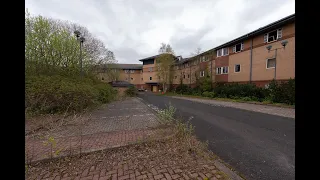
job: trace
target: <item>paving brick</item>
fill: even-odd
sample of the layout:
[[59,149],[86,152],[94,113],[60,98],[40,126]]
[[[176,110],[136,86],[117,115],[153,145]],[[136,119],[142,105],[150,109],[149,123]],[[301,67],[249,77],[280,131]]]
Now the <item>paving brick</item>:
[[161,180],[166,180],[166,178],[162,178]]
[[195,178],[198,177],[198,173],[192,173],[191,176],[191,178]]
[[204,179],[207,178],[202,172],[199,172],[200,177]]
[[64,177],[60,180],[71,180],[73,178],[69,177]]
[[101,169],[100,174],[100,176],[105,176],[106,174],[106,169]]
[[81,177],[84,177],[88,175],[89,169],[88,168],[86,169],[82,172]]
[[155,175],[154,178],[155,179],[157,180],[162,178],[165,177],[161,174],[157,175]]
[[180,177],[180,175],[178,174],[173,174],[175,175],[171,175],[171,177],[172,179],[176,179]]
[[56,176],[54,180],[61,180],[61,177],[60,176]]
[[117,180],[117,174],[113,174],[112,176],[112,180]]
[[118,177],[118,180],[123,180],[131,178],[128,176],[130,175],[126,175]]
[[217,176],[216,174],[216,176],[219,180],[222,176],[218,174]]
[[147,179],[147,175],[139,175],[141,176],[137,176],[136,179],[139,180],[143,179]]
[[172,169],[171,168],[167,168],[167,172],[168,171],[170,175],[173,175],[174,173]]
[[97,174],[93,176],[93,180],[99,180],[99,174]]
[[217,180],[219,179],[215,177],[211,177],[213,178],[210,178],[210,180]]
[[175,169],[174,172],[177,173],[181,173],[183,171],[180,169]]
[[154,176],[158,174],[158,173],[154,167],[153,169],[152,167],[151,172]]
[[213,174],[209,173],[204,174],[207,176],[205,177],[211,178],[213,176],[211,175]]
[[173,178],[171,178],[170,174],[166,173],[164,173],[165,176],[167,180],[171,180]]
[[182,173],[181,175],[183,176],[185,180],[189,180],[190,179],[186,174]]
[[106,180],[110,179],[110,176],[101,176],[100,175],[99,180]]
[[90,176],[82,177],[81,176],[80,180],[92,180],[93,179],[93,175],[88,175]]
[[140,172],[136,170],[135,173],[136,177],[141,175],[141,173]]
[[117,172],[117,170],[111,170],[113,171],[108,171],[106,174],[106,175],[110,175],[118,173]]
[[160,169],[156,172],[161,173],[167,172],[167,169],[163,168],[164,169]]

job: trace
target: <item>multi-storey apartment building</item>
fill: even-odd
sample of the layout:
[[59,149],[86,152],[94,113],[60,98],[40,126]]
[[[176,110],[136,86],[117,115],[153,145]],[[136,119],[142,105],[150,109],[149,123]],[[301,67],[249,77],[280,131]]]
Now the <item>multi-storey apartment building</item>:
[[[295,14],[293,14],[235,39],[211,49],[193,57],[187,58],[176,57],[176,62],[173,68],[173,76],[172,85],[175,86],[181,83],[188,85],[192,87],[196,86],[197,79],[204,77],[210,77],[213,83],[218,82],[231,83],[235,82],[242,83],[254,83],[259,86],[266,86],[271,80],[284,81],[295,77]],[[141,68],[139,72],[140,81],[129,81],[141,88],[157,91],[160,87],[155,60],[158,55],[138,60],[144,63],[141,65],[132,65]],[[121,76],[121,80],[127,81],[125,76]],[[124,71],[130,69],[123,69]]]

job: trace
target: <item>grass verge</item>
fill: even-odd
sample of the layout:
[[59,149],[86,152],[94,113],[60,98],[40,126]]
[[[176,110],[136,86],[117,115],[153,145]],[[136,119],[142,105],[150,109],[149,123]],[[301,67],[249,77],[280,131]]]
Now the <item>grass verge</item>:
[[223,101],[230,102],[247,103],[251,104],[266,105],[270,106],[279,107],[290,108],[295,109],[295,105],[291,105],[280,103],[273,103],[269,101],[265,101],[261,102],[257,101],[247,101],[239,99],[221,98],[212,98],[200,96],[190,95],[177,94],[177,93],[168,92],[164,94],[159,94],[157,95],[168,96],[175,96],[184,97],[195,98],[202,99]]

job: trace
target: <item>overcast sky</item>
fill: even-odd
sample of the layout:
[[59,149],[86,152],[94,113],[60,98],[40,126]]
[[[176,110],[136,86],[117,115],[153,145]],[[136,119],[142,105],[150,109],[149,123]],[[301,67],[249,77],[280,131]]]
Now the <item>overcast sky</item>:
[[98,0],[25,0],[26,6],[32,15],[41,15],[53,18],[72,21],[87,27],[92,34],[102,40],[107,48],[114,52],[119,63],[139,63],[139,59],[157,54],[160,46],[161,42],[168,43],[173,47],[176,55],[181,55],[186,58],[198,47],[205,51],[215,47],[247,33],[267,24],[287,16],[295,13],[295,0],[187,0]]

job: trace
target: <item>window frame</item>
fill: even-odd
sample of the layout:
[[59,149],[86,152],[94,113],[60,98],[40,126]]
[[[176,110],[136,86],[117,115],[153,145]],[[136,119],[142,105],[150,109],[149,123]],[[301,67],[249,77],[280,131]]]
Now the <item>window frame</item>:
[[149,78],[150,82],[152,80],[152,76],[150,76]]
[[127,75],[130,71],[126,69],[127,70],[124,70]]
[[134,73],[136,71],[134,70],[130,70],[130,73]]
[[[234,73],[239,73],[241,72],[241,64],[235,64],[234,69]],[[239,65],[239,67],[240,67],[238,72],[236,70],[236,66]]]
[[153,72],[153,67],[149,67],[149,72]]
[[[204,77],[205,76],[205,72],[204,71],[200,71],[200,77]],[[203,76],[202,74],[203,72]]]
[[[268,32],[264,34],[264,43],[271,43],[277,41],[282,38],[283,30],[283,28],[277,28],[279,29],[275,29]],[[276,39],[272,40],[274,41],[269,41],[269,33],[273,32],[275,31],[277,32]]]
[[[229,66],[222,66],[224,67],[220,67],[216,68],[216,75],[229,74]],[[227,73],[225,73],[222,71],[226,68],[227,69]],[[220,73],[218,73],[219,71],[220,68]]]
[[[266,69],[270,69],[274,69],[276,65],[276,58],[268,58],[266,60]],[[275,66],[274,67],[270,67],[268,68],[268,62],[269,60],[273,60],[274,59],[275,61]]]

